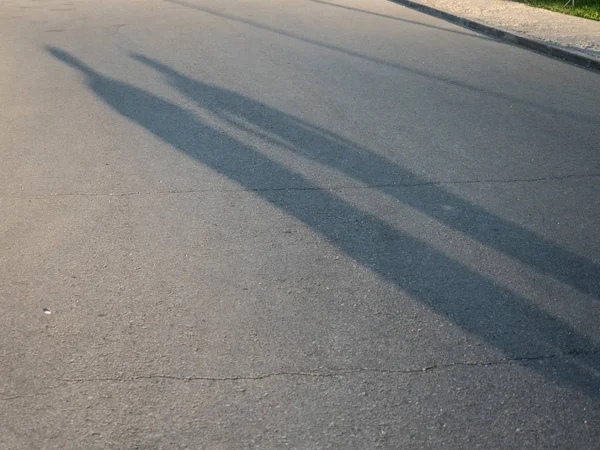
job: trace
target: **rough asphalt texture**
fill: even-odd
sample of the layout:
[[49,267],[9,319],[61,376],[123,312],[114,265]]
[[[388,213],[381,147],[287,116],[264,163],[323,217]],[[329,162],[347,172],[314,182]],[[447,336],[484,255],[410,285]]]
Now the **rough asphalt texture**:
[[333,5],[317,0],[251,0],[223,2],[204,0],[5,0],[0,6],[0,303],[0,449],[315,448],[597,448],[600,435],[600,78],[597,74],[486,38],[386,1],[346,1]]
[[596,59],[600,59],[600,22],[534,7],[512,0],[418,0],[417,3],[427,6],[493,27],[531,37],[541,41],[546,41],[555,46],[588,55]]

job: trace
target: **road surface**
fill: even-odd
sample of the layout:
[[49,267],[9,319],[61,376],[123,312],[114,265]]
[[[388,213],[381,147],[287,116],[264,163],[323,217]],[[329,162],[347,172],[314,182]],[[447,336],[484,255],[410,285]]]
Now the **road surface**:
[[0,12],[0,446],[4,449],[483,448],[599,448],[600,428],[600,77],[595,73],[504,44],[383,0],[2,0]]

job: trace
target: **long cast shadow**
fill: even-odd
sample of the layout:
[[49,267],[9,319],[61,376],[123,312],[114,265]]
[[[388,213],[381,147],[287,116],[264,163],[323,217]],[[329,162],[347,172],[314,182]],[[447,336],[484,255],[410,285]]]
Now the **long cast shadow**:
[[254,194],[305,224],[357,261],[418,299],[434,311],[445,316],[463,329],[502,351],[516,362],[540,355],[552,355],[552,364],[533,364],[528,367],[552,380],[577,389],[594,398],[600,397],[600,381],[595,363],[580,354],[594,349],[594,343],[561,321],[553,317],[510,290],[502,287],[418,239],[401,232],[378,218],[359,209],[262,154],[253,148],[203,123],[191,112],[134,86],[100,74],[63,50],[51,47],[47,50],[59,60],[82,73],[90,90],[116,112],[139,125],[167,144],[193,157],[206,166],[246,188],[254,189],[268,182],[298,182],[310,190],[301,192],[275,189],[257,189]]
[[473,33],[469,33],[457,30],[435,26],[421,22],[411,20],[395,16],[387,15],[345,5],[337,4],[321,0],[303,0],[326,6],[333,7],[355,12],[374,16],[387,19],[420,26],[426,28],[434,29],[440,31],[447,32],[484,40],[491,40],[490,38]]
[[[289,150],[341,172],[368,185],[386,184],[385,193],[417,209],[440,222],[522,263],[530,266],[597,299],[600,299],[600,266],[590,260],[565,249],[553,242],[543,238],[531,231],[473,204],[399,165],[346,139],[287,114],[269,107],[232,91],[191,79],[158,62],[139,54],[132,54],[133,58],[165,75],[172,86],[203,108],[240,128],[252,123],[254,133],[261,133],[264,139],[275,141]],[[423,185],[427,187],[418,191],[408,189],[387,189],[387,183],[406,185]],[[451,206],[444,210],[443,205]]]
[[285,30],[231,14],[202,6],[182,0],[164,0],[164,1],[236,22],[292,39],[359,59],[416,75],[470,92],[481,93],[494,98],[535,109],[549,115],[559,115],[570,119],[595,125],[600,125],[598,118],[532,103],[518,97],[474,86],[462,81],[442,76],[419,69],[396,63],[368,55],[332,44],[326,43]]

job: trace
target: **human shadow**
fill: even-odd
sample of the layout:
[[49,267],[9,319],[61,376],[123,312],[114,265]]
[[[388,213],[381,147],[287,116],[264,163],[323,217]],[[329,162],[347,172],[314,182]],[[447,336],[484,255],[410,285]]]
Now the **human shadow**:
[[[595,298],[600,299],[600,266],[592,261],[562,247],[517,224],[492,213],[452,193],[380,155],[326,130],[226,89],[191,79],[165,65],[139,54],[132,54],[133,58],[163,74],[172,86],[203,108],[240,128],[252,125],[250,130],[268,140],[272,140],[293,152],[341,172],[370,186],[379,186],[387,194],[450,227],[524,264],[532,267]],[[422,186],[424,189],[390,189],[390,186]]]
[[[253,189],[255,195],[298,220],[355,260],[427,305],[431,310],[444,316],[461,328],[501,351],[516,364],[521,362],[551,380],[579,390],[595,399],[600,396],[600,379],[594,359],[588,358],[590,352],[596,351],[594,342],[568,325],[539,308],[520,295],[497,284],[421,240],[400,231],[374,215],[365,212],[259,152],[254,148],[204,123],[189,111],[135,86],[101,74],[66,52],[54,47],[48,47],[49,54],[84,75],[88,88],[118,114],[142,127],[159,139],[247,189]],[[248,104],[253,101],[231,91],[228,99],[215,97],[217,92],[187,78],[185,94],[196,101],[203,99],[203,105],[227,101]],[[271,189],[266,186],[292,184],[303,186],[306,190]],[[553,364],[536,363],[528,364],[527,359],[551,359]],[[321,139],[317,130],[306,127],[303,132],[307,139],[310,133],[316,134],[315,139]],[[265,106],[255,102],[254,107],[259,115]],[[393,299],[376,299],[384,305]],[[191,85],[199,90],[192,97]],[[308,139],[305,147],[311,145],[314,139]]]
[[512,95],[472,85],[463,81],[440,75],[417,68],[375,57],[336,45],[324,42],[279,28],[229,13],[220,11],[183,0],[163,0],[167,2],[172,3],[207,14],[222,18],[292,39],[358,59],[405,72],[469,92],[481,94],[536,110],[550,116],[559,116],[585,123],[596,125],[600,125],[600,120],[596,117],[538,104],[525,100],[516,95]]

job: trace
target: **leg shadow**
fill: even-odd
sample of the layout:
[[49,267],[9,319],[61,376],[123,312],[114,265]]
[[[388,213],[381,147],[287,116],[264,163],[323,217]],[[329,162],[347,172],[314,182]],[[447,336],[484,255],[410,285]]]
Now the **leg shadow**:
[[[193,80],[158,62],[139,54],[132,54],[133,58],[165,75],[170,84],[200,106],[239,128],[244,128],[293,152],[332,168],[368,185],[384,184],[383,189],[389,185],[427,185],[426,196],[409,189],[386,189],[385,193],[409,206],[503,254],[550,276],[561,282],[600,300],[600,266],[592,261],[568,250],[518,225],[467,201],[403,167],[373,152],[328,131],[223,88]],[[251,130],[244,124],[253,124]],[[443,205],[451,206],[444,210]]]

